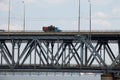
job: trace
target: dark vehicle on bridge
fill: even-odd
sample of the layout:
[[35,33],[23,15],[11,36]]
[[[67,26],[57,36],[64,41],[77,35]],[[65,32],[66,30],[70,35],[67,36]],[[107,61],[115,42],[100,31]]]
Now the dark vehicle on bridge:
[[61,30],[59,28],[52,25],[48,26],[43,26],[43,31],[46,32],[61,32]]

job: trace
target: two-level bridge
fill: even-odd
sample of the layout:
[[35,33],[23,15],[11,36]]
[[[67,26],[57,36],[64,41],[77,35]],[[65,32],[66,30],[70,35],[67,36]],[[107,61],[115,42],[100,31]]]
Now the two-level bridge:
[[83,72],[102,73],[119,73],[120,71],[120,32],[113,31],[103,32],[60,32],[56,33],[52,32],[24,32],[21,31],[17,32],[0,32],[0,72]]

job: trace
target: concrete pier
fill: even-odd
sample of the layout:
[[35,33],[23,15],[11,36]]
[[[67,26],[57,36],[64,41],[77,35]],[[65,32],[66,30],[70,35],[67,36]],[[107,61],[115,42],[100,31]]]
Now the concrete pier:
[[109,73],[105,74],[102,74],[101,76],[101,80],[114,80],[114,75]]
[[113,79],[115,80],[120,80],[120,76],[118,76]]
[[115,76],[114,74],[110,73],[105,73],[107,74],[102,74],[101,76],[101,80],[120,80],[120,75]]

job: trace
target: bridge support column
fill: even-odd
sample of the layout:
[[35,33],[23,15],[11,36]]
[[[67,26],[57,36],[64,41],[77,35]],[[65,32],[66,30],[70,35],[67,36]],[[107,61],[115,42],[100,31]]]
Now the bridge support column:
[[102,74],[101,76],[101,80],[114,80],[114,75],[109,73],[105,73],[107,74]]
[[118,77],[113,80],[120,80],[120,77]]
[[120,80],[120,74],[119,74],[115,76],[114,80]]

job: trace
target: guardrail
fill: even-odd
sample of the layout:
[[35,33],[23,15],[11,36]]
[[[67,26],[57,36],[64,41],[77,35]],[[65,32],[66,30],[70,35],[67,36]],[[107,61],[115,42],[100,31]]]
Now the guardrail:
[[[9,30],[2,30],[1,28],[0,32],[45,32],[41,30],[13,30],[7,31]],[[92,30],[91,32],[116,32],[120,32],[120,30]],[[78,32],[77,30],[62,30],[62,32]],[[80,32],[90,32],[89,30],[81,30]]]

